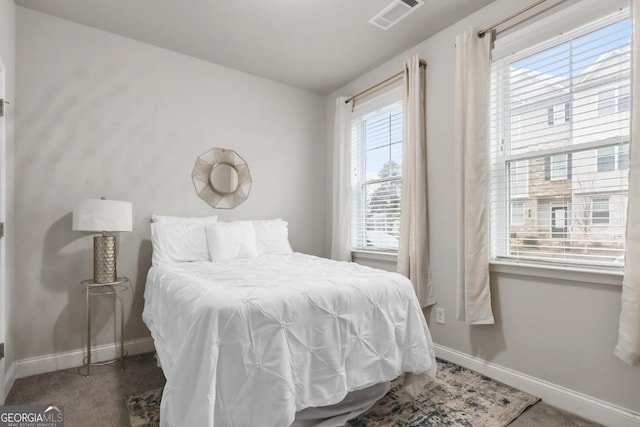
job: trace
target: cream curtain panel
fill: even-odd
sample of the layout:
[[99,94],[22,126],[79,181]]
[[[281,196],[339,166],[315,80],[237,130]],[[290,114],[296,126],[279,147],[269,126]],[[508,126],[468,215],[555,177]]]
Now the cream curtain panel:
[[470,30],[456,37],[456,67],[455,114],[454,118],[457,171],[458,215],[458,266],[457,319],[470,324],[494,324],[494,319],[492,311],[489,276],[488,229],[489,147],[488,135],[490,75],[490,37],[479,38],[476,31]]
[[416,54],[406,62],[403,79],[403,135],[401,212],[398,258],[398,272],[408,277],[413,285],[422,308],[436,303],[430,272],[428,244],[427,182],[426,123],[426,115],[425,98],[426,88],[424,67],[420,67],[420,59]]
[[351,121],[352,105],[345,102],[348,98],[339,96],[336,100],[336,109],[334,125],[333,170],[332,230],[331,258],[336,260],[343,261],[351,261],[351,240],[350,211],[351,201],[350,197],[351,189],[350,161],[351,157]]
[[618,341],[614,352],[621,360],[630,365],[640,365],[640,266],[638,262],[640,258],[640,197],[640,134],[640,122],[637,117],[640,112],[640,5],[638,1],[632,1],[631,9],[632,19],[632,68],[631,85],[632,91],[630,152],[629,167],[629,183],[625,263],[622,294],[622,302],[619,322]]

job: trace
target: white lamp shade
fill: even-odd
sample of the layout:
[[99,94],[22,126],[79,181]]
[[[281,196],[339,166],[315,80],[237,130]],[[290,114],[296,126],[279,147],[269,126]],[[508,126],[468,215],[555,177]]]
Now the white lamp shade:
[[83,199],[75,203],[73,210],[73,221],[72,230],[77,231],[116,232],[120,231],[127,232],[132,231],[132,204],[129,202],[112,200],[94,199]]

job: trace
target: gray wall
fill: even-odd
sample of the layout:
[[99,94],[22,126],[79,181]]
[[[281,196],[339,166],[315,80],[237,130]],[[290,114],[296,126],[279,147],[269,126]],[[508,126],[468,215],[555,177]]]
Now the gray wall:
[[[314,254],[323,254],[324,242],[324,189],[324,97],[237,71],[19,7],[17,11],[17,94],[16,207],[18,240],[16,244],[16,285],[11,289],[9,320],[21,328],[10,331],[15,348],[9,361],[77,349],[84,345],[85,305],[79,282],[92,274],[91,238],[87,233],[71,232],[71,207],[79,198],[104,196],[134,203],[133,232],[119,234],[119,271],[133,279],[134,287],[127,301],[126,340],[149,336],[141,318],[145,277],[151,261],[149,222],[152,213],[179,215],[219,215],[223,220],[283,217],[290,225],[290,239],[294,250]],[[234,149],[247,161],[254,181],[248,201],[233,210],[214,210],[196,196],[190,176],[196,156],[215,146]],[[114,331],[109,303],[102,303],[94,318],[97,344],[114,343]]]
[[[14,285],[14,271],[13,266],[14,252],[13,247],[16,235],[14,218],[13,187],[14,130],[15,117],[14,113],[15,101],[15,5],[13,0],[1,0],[0,5],[0,56],[5,68],[5,97],[12,104],[5,109],[5,146],[0,148],[0,156],[4,156],[0,161],[0,181],[5,190],[4,198],[0,200],[0,221],[6,222],[6,238],[0,241],[0,249],[5,255],[5,264],[0,266],[0,315],[3,316],[4,328],[0,328],[0,342],[6,342],[5,348],[7,356],[13,354],[13,341],[6,339],[11,334],[5,334],[5,330],[13,330],[14,324],[8,317],[6,300],[10,294],[8,290]],[[0,371],[4,371],[11,364],[4,364],[8,357],[0,361]],[[0,394],[0,401],[4,401],[4,394]],[[0,389],[4,390],[4,382],[0,385]]]
[[[626,366],[612,354],[616,342],[621,288],[614,286],[530,277],[508,274],[492,274],[492,293],[496,324],[491,326],[469,326],[455,320],[456,284],[456,202],[454,178],[453,116],[454,104],[455,36],[473,25],[479,29],[492,25],[500,17],[506,16],[529,4],[530,0],[499,0],[432,37],[331,94],[326,101],[327,134],[329,141],[326,159],[330,172],[335,98],[340,95],[351,95],[401,70],[405,59],[417,52],[427,63],[428,189],[431,227],[430,234],[431,267],[439,306],[446,309],[447,325],[435,324],[432,313],[428,313],[433,339],[438,344],[623,407],[640,413],[640,368]],[[329,203],[327,237],[331,228]],[[332,185],[328,176],[327,186]]]

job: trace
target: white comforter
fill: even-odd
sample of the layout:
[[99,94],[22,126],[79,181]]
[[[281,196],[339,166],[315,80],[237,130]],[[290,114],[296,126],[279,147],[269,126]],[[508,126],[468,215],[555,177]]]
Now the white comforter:
[[296,412],[308,407],[327,406],[341,401],[348,392],[390,380],[406,372],[405,383],[419,388],[434,377],[436,366],[431,338],[411,284],[406,277],[350,263],[339,262],[297,253],[290,255],[274,255],[219,264],[205,262],[172,264],[152,267],[147,278],[143,319],[150,330],[167,380],[161,403],[161,426],[238,426],[283,427],[292,424]]

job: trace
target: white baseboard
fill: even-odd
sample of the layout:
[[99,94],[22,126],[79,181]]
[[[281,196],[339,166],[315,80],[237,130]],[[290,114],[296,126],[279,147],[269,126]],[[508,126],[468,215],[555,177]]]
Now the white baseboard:
[[612,404],[577,392],[572,390],[522,373],[469,355],[447,347],[435,344],[436,356],[470,369],[519,389],[540,398],[549,404],[564,410],[605,425],[615,427],[640,427],[640,414]]
[[2,405],[4,405],[6,399],[15,381],[16,377],[16,364],[15,362],[11,364],[4,377],[4,395],[0,397],[2,397]]
[[[59,370],[82,366],[86,349],[78,349],[67,352],[58,353],[18,360],[13,363],[5,376],[5,384],[12,385],[15,379]],[[155,351],[152,337],[146,338],[128,340],[124,342],[124,346],[129,356]],[[119,356],[119,345],[114,343],[106,345],[94,346],[92,350],[92,358],[97,361],[114,359]],[[5,387],[7,394],[11,387]]]

